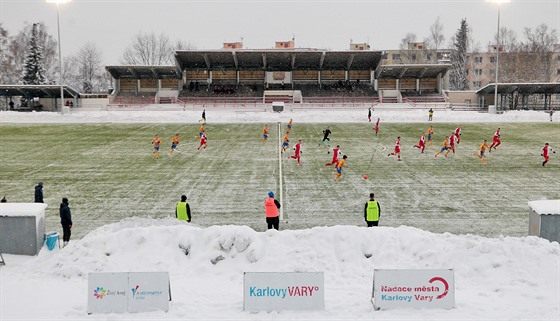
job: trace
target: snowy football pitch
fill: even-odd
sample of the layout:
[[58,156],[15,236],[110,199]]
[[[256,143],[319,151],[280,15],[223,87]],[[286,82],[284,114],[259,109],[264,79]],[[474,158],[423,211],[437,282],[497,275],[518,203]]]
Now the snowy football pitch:
[[[284,217],[280,229],[300,229],[318,226],[346,224],[363,226],[363,206],[370,192],[374,192],[382,208],[381,226],[408,225],[435,232],[468,233],[489,236],[505,235],[520,236],[527,234],[527,200],[560,198],[560,169],[557,153],[546,167],[542,167],[541,149],[546,141],[554,147],[560,146],[557,123],[466,124],[462,126],[462,137],[455,156],[433,158],[444,137],[452,132],[456,124],[434,123],[434,147],[428,146],[424,154],[412,147],[430,124],[382,124],[379,136],[375,137],[371,124],[331,124],[331,147],[339,144],[348,158],[341,180],[334,180],[333,167],[323,166],[332,159],[327,147],[318,145],[327,124],[299,124],[295,121],[290,137],[291,147],[300,138],[303,142],[302,166],[286,158],[294,152],[290,149],[282,155],[282,172]],[[271,135],[266,143],[261,143],[262,124],[208,124],[209,147],[204,151],[197,151],[198,124],[151,124],[9,125],[1,124],[0,191],[11,202],[33,202],[33,188],[37,181],[45,182],[44,194],[47,204],[47,230],[59,229],[58,206],[62,197],[69,197],[75,225],[74,236],[80,237],[99,226],[135,216],[160,218],[174,215],[174,208],[181,194],[186,194],[193,211],[193,223],[203,226],[218,224],[247,225],[259,231],[265,229],[263,203],[269,190],[279,194],[279,143],[278,123],[269,124]],[[503,144],[489,155],[486,168],[473,155],[484,138],[490,141],[497,127],[501,127]],[[152,154],[151,139],[156,132],[164,140],[159,161]],[[386,155],[392,150],[396,136],[401,136],[402,162]],[[169,156],[170,139],[177,132],[183,137],[177,152]]]

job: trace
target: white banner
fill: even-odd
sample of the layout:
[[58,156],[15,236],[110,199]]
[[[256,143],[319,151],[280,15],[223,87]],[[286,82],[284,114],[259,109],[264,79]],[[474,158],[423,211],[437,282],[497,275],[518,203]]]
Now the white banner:
[[168,272],[124,272],[122,273],[89,273],[88,278],[88,306],[87,310],[88,314],[97,313],[116,313],[135,312],[168,311],[171,298],[169,276]]
[[404,308],[408,307],[423,308],[453,308],[455,304],[454,277],[454,271],[450,269],[422,270],[393,270],[375,269],[374,271],[373,294],[372,292],[374,307],[378,309]]
[[87,310],[88,314],[95,313],[123,313],[127,312],[127,294],[129,290],[128,277],[128,273],[89,273],[88,278],[88,306]]
[[319,310],[324,309],[324,274],[321,272],[301,273],[279,272],[246,272],[244,275],[244,310],[254,312],[260,311],[303,310]]

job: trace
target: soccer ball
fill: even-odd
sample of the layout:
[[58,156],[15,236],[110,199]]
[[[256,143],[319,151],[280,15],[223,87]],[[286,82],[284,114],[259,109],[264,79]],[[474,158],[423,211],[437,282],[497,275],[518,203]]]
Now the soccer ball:
[[363,178],[367,180],[368,179],[368,175],[364,175]]

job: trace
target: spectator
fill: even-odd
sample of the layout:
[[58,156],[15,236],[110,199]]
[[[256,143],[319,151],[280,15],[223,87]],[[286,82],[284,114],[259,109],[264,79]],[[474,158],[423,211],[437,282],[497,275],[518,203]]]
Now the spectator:
[[191,222],[191,212],[189,204],[187,202],[187,198],[186,194],[181,196],[181,201],[177,203],[176,208],[175,215],[176,213],[176,219],[184,221]]
[[63,246],[65,247],[68,243],[70,239],[71,234],[71,230],[73,223],[72,224],[71,212],[69,206],[69,201],[66,197],[62,199],[62,203],[60,205],[60,213],[61,223],[63,230]]
[[0,200],[0,203],[7,203],[7,200],[5,196]]
[[10,99],[9,105],[9,109],[12,110],[14,110],[14,102]]
[[35,186],[35,203],[43,203],[43,181],[42,183],[41,181],[37,183],[37,186]]
[[381,214],[381,212],[379,204],[374,198],[374,193],[370,193],[370,197],[369,201],[365,203],[364,212],[364,217],[368,227],[378,226],[379,219]]
[[429,119],[427,120],[432,121],[433,114],[433,110],[434,109],[430,108],[429,113]]
[[549,113],[550,117],[550,122],[552,122],[553,114],[554,114],[554,110],[552,108]]
[[272,229],[273,228],[277,230],[279,229],[279,215],[278,210],[279,210],[281,206],[279,202],[274,198],[274,194],[272,191],[268,192],[268,198],[265,202],[266,221],[267,223],[268,229]]

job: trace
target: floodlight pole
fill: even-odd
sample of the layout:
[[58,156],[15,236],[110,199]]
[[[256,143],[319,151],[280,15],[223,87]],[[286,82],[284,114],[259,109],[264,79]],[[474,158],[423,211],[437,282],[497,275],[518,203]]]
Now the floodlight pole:
[[496,55],[496,59],[495,80],[494,101],[494,107],[497,111],[498,109],[498,82],[499,62],[500,40],[500,11],[501,3],[499,2],[497,3],[498,7],[497,26],[497,38]]
[[56,5],[57,9],[57,22],[58,38],[58,42],[59,64],[59,74],[60,94],[60,98],[61,114],[64,114],[64,98],[63,77],[63,67],[61,49],[60,25],[59,18],[59,4],[57,1]]

